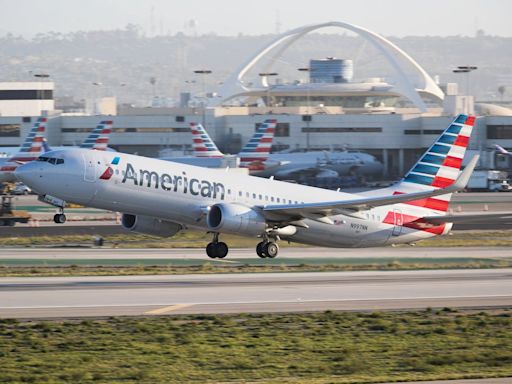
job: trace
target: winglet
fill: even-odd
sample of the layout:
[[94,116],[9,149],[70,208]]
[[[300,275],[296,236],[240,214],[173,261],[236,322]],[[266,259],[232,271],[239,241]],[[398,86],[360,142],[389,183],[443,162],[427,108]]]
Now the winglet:
[[451,189],[455,191],[460,191],[464,189],[465,189],[474,170],[479,160],[480,155],[476,154],[478,155],[473,156],[469,163],[461,173],[454,183],[449,187],[446,189]]

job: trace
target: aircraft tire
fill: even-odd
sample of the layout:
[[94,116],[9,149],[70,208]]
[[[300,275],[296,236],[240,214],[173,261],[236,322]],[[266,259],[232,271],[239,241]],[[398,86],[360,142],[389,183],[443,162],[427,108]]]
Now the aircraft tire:
[[206,252],[209,258],[216,258],[217,256],[217,250],[216,243],[211,242],[211,243],[208,244],[206,248]]
[[256,247],[256,251],[257,255],[261,258],[265,258],[267,257],[264,251],[265,246],[265,242],[259,242]]
[[222,242],[220,242],[216,244],[216,254],[217,258],[222,258],[226,257],[229,251],[229,249],[226,243]]
[[278,254],[279,253],[279,249],[278,245],[274,242],[268,242],[264,247],[264,252],[267,258],[275,258]]
[[65,214],[55,214],[54,217],[54,222],[58,224],[64,224],[66,222],[66,218]]

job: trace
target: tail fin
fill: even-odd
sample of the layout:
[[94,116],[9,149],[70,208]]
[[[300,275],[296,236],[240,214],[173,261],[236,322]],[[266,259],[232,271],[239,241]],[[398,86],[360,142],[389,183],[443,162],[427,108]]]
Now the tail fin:
[[494,144],[495,147],[497,151],[504,155],[512,155],[511,153],[499,145],[498,144]]
[[240,166],[251,169],[260,169],[264,166],[263,162],[267,160],[270,153],[273,140],[277,123],[277,120],[273,119],[266,119],[257,130],[256,132],[246,145],[244,146],[239,154],[240,160]]
[[[409,193],[421,191],[433,188],[444,188],[452,185],[459,175],[461,166],[472,131],[475,120],[475,116],[469,116],[460,114],[438,138],[435,142],[423,155],[400,182],[391,187],[393,194]],[[446,212],[452,195],[448,194],[422,200],[415,201],[408,203],[414,205],[437,211]]]
[[101,121],[97,126],[89,135],[86,139],[80,146],[80,148],[99,150],[103,151],[107,149],[108,142],[110,137],[113,122],[109,120],[107,121]]
[[190,127],[193,137],[193,153],[195,157],[223,157],[224,155],[217,147],[206,131],[201,124],[190,123]]
[[43,144],[45,129],[46,129],[47,119],[46,117],[40,117],[34,124],[31,129],[21,146],[18,153],[9,159],[10,162],[16,162],[21,163],[28,162],[34,160],[42,153],[43,149]]

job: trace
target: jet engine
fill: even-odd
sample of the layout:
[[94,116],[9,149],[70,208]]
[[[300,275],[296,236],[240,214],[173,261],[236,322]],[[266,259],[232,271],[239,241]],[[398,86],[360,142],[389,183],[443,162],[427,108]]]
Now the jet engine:
[[210,230],[228,232],[236,234],[242,234],[250,236],[258,236],[265,232],[267,226],[264,218],[262,215],[250,208],[242,205],[234,204],[221,203],[211,206],[207,216],[207,223]]
[[168,237],[172,236],[178,232],[183,228],[180,224],[159,219],[154,217],[128,214],[123,214],[122,216],[121,223],[124,228],[134,232],[163,237]]

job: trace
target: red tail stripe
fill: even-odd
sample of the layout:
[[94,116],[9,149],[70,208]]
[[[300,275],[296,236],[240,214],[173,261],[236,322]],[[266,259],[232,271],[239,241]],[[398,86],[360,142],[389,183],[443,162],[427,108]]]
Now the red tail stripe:
[[194,138],[193,141],[195,143],[203,143],[203,140],[199,138]]
[[460,168],[462,164],[462,159],[450,156],[447,156],[444,161],[442,165],[458,169],[460,169]]
[[437,176],[436,176],[433,181],[432,184],[433,187],[445,188],[453,184],[454,180]]
[[454,145],[460,146],[463,147],[467,147],[468,143],[470,138],[466,136],[460,135],[459,135],[454,143]]
[[475,121],[475,116],[469,116],[466,120],[465,125],[473,126]]
[[97,140],[96,138],[96,142],[97,144],[104,143],[108,143],[109,139],[107,138],[98,138]]
[[[443,233],[445,229],[445,224],[440,225],[436,226],[427,222],[422,218],[403,214],[402,214],[402,226],[404,227],[427,232],[439,235]],[[384,223],[392,225],[395,225],[394,215],[401,213],[388,212],[383,222]]]
[[[433,198],[426,198],[424,199],[416,200],[404,203],[405,204],[436,210],[441,211],[447,211],[449,206],[449,201]],[[393,195],[405,194],[404,193],[404,192],[394,192]]]
[[273,138],[262,137],[259,142],[262,143],[272,143],[273,139]]

